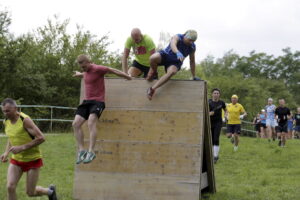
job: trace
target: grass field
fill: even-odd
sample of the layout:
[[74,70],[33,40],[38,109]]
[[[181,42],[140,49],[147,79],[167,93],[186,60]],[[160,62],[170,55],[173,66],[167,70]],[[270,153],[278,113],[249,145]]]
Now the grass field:
[[[300,140],[288,140],[286,148],[279,148],[275,142],[269,143],[265,140],[243,137],[238,152],[233,152],[232,144],[222,135],[221,142],[220,160],[215,167],[215,171],[217,187],[217,193],[214,195],[209,195],[204,199],[215,200],[300,200]],[[41,171],[39,185],[47,186],[51,183],[56,183],[61,200],[72,200],[73,176],[75,156],[75,142],[72,134],[62,134],[60,135],[46,135],[47,142],[41,145],[44,157],[44,166]],[[7,164],[0,164],[0,200],[5,199],[6,195],[5,189]],[[25,194],[24,176],[18,186],[18,194],[21,200],[28,200],[32,198],[27,198]],[[0,136],[0,149],[3,150],[5,145],[6,139]],[[38,200],[47,200],[45,196],[44,198],[33,198]]]

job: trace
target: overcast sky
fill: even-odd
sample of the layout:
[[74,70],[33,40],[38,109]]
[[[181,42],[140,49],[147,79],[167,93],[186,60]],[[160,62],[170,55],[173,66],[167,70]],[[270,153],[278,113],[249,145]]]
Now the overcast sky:
[[300,4],[298,0],[171,0],[154,0],[150,1],[136,0],[126,0],[121,1],[113,0],[86,0],[82,1],[76,0],[0,0],[1,10],[5,9],[11,12],[12,24],[9,30],[17,35],[34,30],[38,27],[46,24],[48,18],[52,19],[55,14],[59,15],[61,20],[70,19],[70,27],[69,32],[74,33],[76,29],[76,24],[83,26],[85,30],[90,30],[93,34],[101,36],[109,32],[109,37],[114,43],[109,49],[123,51],[125,41],[133,27],[138,27],[145,33],[151,36],[157,44],[161,30],[172,34],[183,33],[188,29],[195,29],[198,33],[196,60],[200,61],[209,54],[215,57],[220,57],[229,50],[232,49],[241,55],[246,55],[253,50],[275,55],[281,55],[283,47],[291,47],[293,51],[300,50]]

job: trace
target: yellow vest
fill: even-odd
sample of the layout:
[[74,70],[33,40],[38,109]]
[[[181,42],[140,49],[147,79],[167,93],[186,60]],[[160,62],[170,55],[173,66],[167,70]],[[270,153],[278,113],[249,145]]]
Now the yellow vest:
[[[18,146],[29,143],[30,142],[35,138],[29,134],[26,130],[23,125],[23,121],[25,118],[29,118],[29,116],[21,112],[19,118],[16,123],[12,124],[10,120],[6,119],[4,122],[5,130],[5,132],[12,147],[13,146]],[[39,149],[39,146],[36,146],[21,152],[17,154],[13,154],[12,157],[15,160],[23,162],[28,162],[36,160],[42,157],[41,153]]]

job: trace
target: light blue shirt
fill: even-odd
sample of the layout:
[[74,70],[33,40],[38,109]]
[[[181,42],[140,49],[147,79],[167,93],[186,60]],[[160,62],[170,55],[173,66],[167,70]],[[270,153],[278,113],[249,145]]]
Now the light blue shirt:
[[267,115],[267,119],[270,120],[274,120],[275,118],[275,111],[276,107],[273,103],[272,105],[267,105],[265,108]]

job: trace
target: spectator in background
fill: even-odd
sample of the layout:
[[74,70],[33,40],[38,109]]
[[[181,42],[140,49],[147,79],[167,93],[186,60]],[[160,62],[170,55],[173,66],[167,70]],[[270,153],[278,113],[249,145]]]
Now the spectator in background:
[[294,116],[294,122],[295,126],[294,131],[294,136],[298,138],[300,138],[300,107],[298,107],[297,110],[296,114]]
[[267,138],[266,129],[267,128],[266,125],[266,113],[264,109],[262,109],[260,115],[259,114],[260,122],[260,129],[261,137],[263,138]]
[[290,111],[291,113],[290,117],[289,117],[287,122],[288,124],[288,128],[287,139],[289,139],[293,138],[293,123],[294,119],[293,121],[293,115],[292,111]]
[[260,129],[260,113],[259,113],[254,117],[253,122],[254,127],[255,125],[256,136],[257,138],[261,138]]

